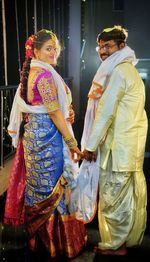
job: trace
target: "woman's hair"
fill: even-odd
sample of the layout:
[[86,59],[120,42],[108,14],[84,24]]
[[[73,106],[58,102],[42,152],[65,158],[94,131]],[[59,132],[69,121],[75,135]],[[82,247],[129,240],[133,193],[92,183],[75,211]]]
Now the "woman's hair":
[[44,29],[43,29],[38,32],[37,33],[34,38],[33,44],[33,48],[35,48],[39,50],[40,50],[45,42],[51,39],[56,43],[57,48],[57,52],[58,56],[59,56],[61,49],[60,44],[57,38],[56,34],[55,34],[51,31]]
[[[40,50],[45,42],[52,39],[56,44],[57,50],[57,54],[59,57],[61,49],[60,44],[55,34],[51,31],[44,29],[42,29],[34,35],[31,35],[27,40],[25,44],[25,51],[26,49],[25,56],[25,60],[23,64],[20,81],[21,85],[21,96],[24,100],[27,104],[28,103],[27,98],[27,89],[28,77],[30,68],[30,64],[33,57],[34,59],[34,48],[37,48],[35,49]],[[26,123],[26,114],[23,115],[23,120],[20,127],[20,139],[23,135],[24,131],[24,126]]]
[[34,35],[31,35],[27,40],[25,44],[26,53],[25,54],[25,60],[23,64],[23,68],[22,69],[20,82],[21,84],[21,96],[25,101],[27,104],[27,87],[28,77],[30,68],[30,64],[33,57],[34,59],[34,48],[37,48],[35,49],[40,50],[45,42],[52,39],[56,44],[57,48],[57,53],[58,57],[60,55],[61,47],[56,35],[51,31],[44,29],[43,29],[39,31]]
[[113,40],[119,45],[121,43],[125,43],[128,37],[128,31],[126,29],[119,25],[116,25],[112,28],[108,28],[104,29],[101,33],[98,34],[97,38],[97,42],[98,44],[100,40],[106,41]]

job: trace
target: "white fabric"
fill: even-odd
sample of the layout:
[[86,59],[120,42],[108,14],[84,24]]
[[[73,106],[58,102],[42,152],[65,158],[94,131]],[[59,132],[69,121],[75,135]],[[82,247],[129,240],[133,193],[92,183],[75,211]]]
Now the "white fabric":
[[24,100],[20,97],[20,93],[21,85],[19,85],[16,92],[13,103],[10,115],[9,123],[8,128],[8,132],[9,134],[12,138],[12,144],[16,149],[17,145],[19,136],[19,132],[20,126],[22,119],[22,112],[27,113],[45,113],[47,112],[45,107],[43,105],[39,105],[33,106],[26,104]]
[[[8,128],[8,130],[17,132],[16,133],[16,134],[9,133],[12,138],[14,147],[18,146],[17,145],[18,140],[19,136],[19,130],[22,118],[22,112],[29,113],[47,113],[46,109],[44,105],[34,106],[27,105],[24,100],[20,97],[20,84],[18,88],[19,89],[17,89],[12,108],[10,116],[10,120]],[[55,84],[58,90],[58,98],[60,109],[63,113],[63,114],[66,119],[69,115],[69,108],[67,96],[65,89],[63,80],[61,77],[52,66],[44,62],[32,59],[30,67],[40,67],[44,68],[49,71],[50,71],[54,79]],[[76,186],[76,182],[75,179],[77,175],[78,171],[78,164],[76,163],[72,160],[70,151],[64,140],[63,139],[63,144],[64,166],[64,170],[63,175],[67,181],[68,183],[68,187],[72,188]],[[67,121],[66,122],[66,123],[72,135],[73,136],[74,136],[71,124]],[[70,96],[71,98],[71,94],[70,92]]]
[[[134,52],[130,47],[126,46],[124,48],[117,51],[110,56],[104,61],[101,63],[94,77],[91,88],[90,87],[89,96],[93,91],[93,90],[97,88],[98,87],[94,85],[94,82],[98,83],[103,89],[104,91],[107,80],[111,74],[112,70],[120,63],[124,61],[130,61],[135,65],[138,61],[135,56]],[[81,141],[81,146],[82,150],[85,148],[92,128],[98,103],[99,99],[89,99],[85,116],[84,126],[83,133]],[[100,98],[101,94],[99,97]]]
[[[70,208],[71,212],[75,212],[78,219],[83,220],[86,222],[90,222],[94,214],[96,204],[98,187],[98,183],[100,176],[100,149],[97,153],[97,158],[96,162],[88,162],[85,160],[82,162],[77,179],[77,188],[72,191],[71,195],[71,199]],[[102,62],[95,75],[89,92],[89,96],[93,91],[98,86],[93,83],[97,82],[104,90],[107,80],[111,74],[115,66],[124,61],[130,61],[134,64],[138,63],[134,52],[130,47],[126,46],[122,49],[117,51],[110,56],[104,61]],[[95,99],[89,99],[85,116],[83,134],[82,133],[81,146],[82,150],[85,150],[92,128],[95,117],[95,113],[98,105],[101,94]]]
[[96,206],[97,201],[98,189],[99,180],[100,168],[100,154],[98,151],[96,162],[91,161],[93,162],[89,163],[87,160],[83,160],[82,165],[81,163],[79,174],[77,178],[77,187],[71,191],[70,202],[69,208],[71,213],[75,213],[77,219],[83,221],[85,222],[83,223],[89,223],[92,219],[96,211],[97,205]]
[[96,82],[98,83],[104,88],[106,81],[110,75],[115,66],[116,66],[120,63],[124,61],[130,61],[135,65],[136,65],[138,61],[136,58],[134,50],[133,50],[128,46],[126,45],[125,47],[115,52],[111,55],[105,60],[102,62],[97,71],[94,77],[92,86],[91,87],[89,94],[95,89],[94,82]]

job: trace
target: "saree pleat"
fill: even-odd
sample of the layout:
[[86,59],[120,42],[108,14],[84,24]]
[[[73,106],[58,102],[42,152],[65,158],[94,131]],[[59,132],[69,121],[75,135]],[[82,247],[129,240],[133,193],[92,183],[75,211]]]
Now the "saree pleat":
[[[62,255],[62,254],[69,258],[74,257],[76,257],[83,248],[85,245],[87,241],[87,236],[84,228],[82,223],[80,221],[76,220],[74,216],[70,215],[65,215],[55,214],[50,217],[45,224],[39,228],[38,233],[38,235],[44,244],[46,248],[50,253],[52,258],[58,255]],[[30,241],[31,248],[34,246],[35,242],[34,236]]]
[[[58,253],[64,253],[64,249],[65,251],[65,255],[68,257],[75,257],[84,246],[87,239],[83,225],[80,221],[76,220],[74,216],[69,215],[71,216],[66,215],[62,216],[60,215],[56,215],[51,217],[48,221],[46,225],[47,230],[49,233],[50,238],[49,239],[51,242],[50,249],[51,247],[50,253],[51,251],[52,256],[54,256]],[[52,235],[52,233],[53,229],[54,231]]]

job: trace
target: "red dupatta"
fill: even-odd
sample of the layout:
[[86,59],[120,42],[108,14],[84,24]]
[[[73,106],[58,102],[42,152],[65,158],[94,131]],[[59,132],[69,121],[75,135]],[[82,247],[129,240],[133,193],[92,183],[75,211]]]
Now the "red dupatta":
[[25,181],[26,173],[24,157],[24,153],[22,141],[23,140],[19,139],[16,152],[14,161],[12,169],[9,178],[6,200],[4,216],[4,222],[5,224],[16,225],[20,225],[24,224],[24,199]]

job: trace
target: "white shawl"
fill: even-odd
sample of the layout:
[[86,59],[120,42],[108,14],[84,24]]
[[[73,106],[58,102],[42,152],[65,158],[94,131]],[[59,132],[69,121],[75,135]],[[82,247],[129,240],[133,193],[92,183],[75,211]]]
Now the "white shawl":
[[[88,96],[90,97],[90,96],[97,88],[100,85],[104,92],[107,82],[114,68],[120,63],[124,61],[129,61],[133,63],[135,65],[138,61],[135,56],[134,52],[130,47],[126,46],[124,48],[119,50],[114,53],[101,63],[93,79],[91,88],[90,89]],[[84,124],[84,128],[81,141],[81,145],[82,149],[86,148],[86,145],[90,135],[93,124],[98,103],[101,96],[101,94],[97,94],[96,99],[89,99],[85,116]]]

